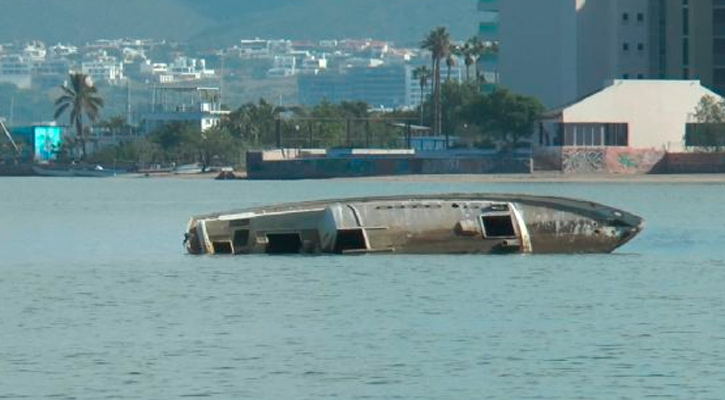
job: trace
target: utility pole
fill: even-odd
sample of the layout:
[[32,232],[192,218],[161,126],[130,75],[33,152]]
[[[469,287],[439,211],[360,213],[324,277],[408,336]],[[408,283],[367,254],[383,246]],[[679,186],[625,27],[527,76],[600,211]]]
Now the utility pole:
[[224,104],[224,84],[225,62],[225,54],[222,50],[221,57],[221,65],[220,80],[219,84],[220,88],[219,93],[219,100],[220,106]]
[[130,93],[130,86],[128,78],[126,81],[126,124],[130,127],[132,122],[131,119],[131,114]]

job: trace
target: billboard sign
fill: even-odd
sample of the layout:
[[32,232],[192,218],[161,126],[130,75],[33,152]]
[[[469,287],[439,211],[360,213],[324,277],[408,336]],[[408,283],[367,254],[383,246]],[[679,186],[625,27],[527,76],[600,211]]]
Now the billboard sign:
[[61,127],[55,126],[33,126],[34,142],[34,157],[36,162],[51,161],[57,159],[57,154],[61,144]]

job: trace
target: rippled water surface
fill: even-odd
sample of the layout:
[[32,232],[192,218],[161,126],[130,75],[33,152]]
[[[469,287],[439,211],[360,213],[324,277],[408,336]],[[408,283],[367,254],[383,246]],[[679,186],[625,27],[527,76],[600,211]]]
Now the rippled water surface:
[[[725,190],[721,185],[687,184],[569,183],[565,184],[359,181],[239,182],[169,179],[16,179],[0,178],[0,399],[171,399],[175,398],[254,399],[642,399],[646,398],[723,399],[725,394]],[[584,197],[645,216],[648,227],[639,237],[613,255],[525,256],[288,256],[198,257],[184,255],[181,245],[182,233],[190,215],[284,201],[379,194],[449,192],[454,191],[518,192]]]

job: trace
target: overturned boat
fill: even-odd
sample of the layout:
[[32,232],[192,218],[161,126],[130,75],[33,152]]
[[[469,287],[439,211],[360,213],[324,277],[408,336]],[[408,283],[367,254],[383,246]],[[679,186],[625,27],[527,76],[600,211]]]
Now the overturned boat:
[[424,254],[505,253],[609,253],[629,241],[641,231],[644,219],[627,212],[592,202],[565,198],[507,194],[446,194],[442,195],[413,195],[357,198],[291,203],[194,217],[190,220],[185,237],[185,247],[191,254],[236,254],[267,253],[272,254],[317,253],[351,254],[385,252]]

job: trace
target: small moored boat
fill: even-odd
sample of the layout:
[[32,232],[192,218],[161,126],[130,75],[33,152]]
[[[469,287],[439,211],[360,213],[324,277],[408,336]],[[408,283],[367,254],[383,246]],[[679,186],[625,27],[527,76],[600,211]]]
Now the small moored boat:
[[435,195],[372,197],[291,203],[194,217],[189,222],[185,236],[185,247],[190,254],[236,254],[267,253],[271,254],[322,253],[350,254],[386,252],[424,254],[499,253],[609,253],[629,241],[641,231],[644,219],[627,212],[592,202],[565,198],[509,194],[446,194]]

